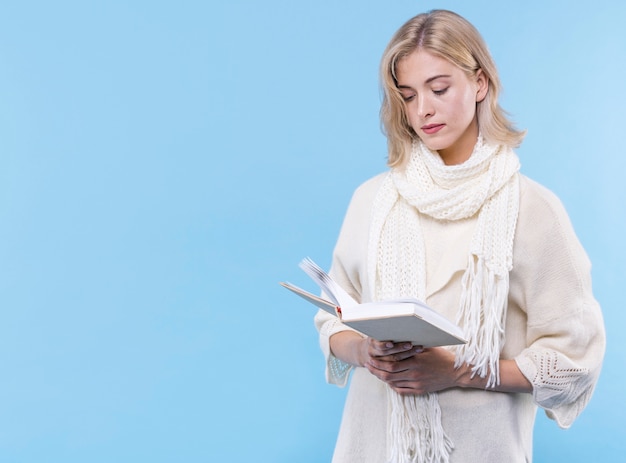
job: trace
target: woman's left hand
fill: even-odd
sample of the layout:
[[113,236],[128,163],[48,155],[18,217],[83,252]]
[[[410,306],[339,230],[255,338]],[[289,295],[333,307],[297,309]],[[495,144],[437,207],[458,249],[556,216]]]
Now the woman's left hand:
[[453,353],[443,348],[429,348],[418,351],[410,357],[402,360],[395,360],[391,358],[372,358],[364,365],[372,374],[388,384],[397,392],[401,394],[422,394],[444,390],[458,385],[457,382],[462,374],[462,369],[454,369],[455,357]]

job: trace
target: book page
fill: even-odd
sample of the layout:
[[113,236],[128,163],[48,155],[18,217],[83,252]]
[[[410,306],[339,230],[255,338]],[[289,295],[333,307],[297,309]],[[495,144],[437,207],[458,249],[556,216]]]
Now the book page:
[[338,284],[323,270],[314,262],[309,258],[305,258],[300,263],[301,269],[314,280],[335,304],[343,309],[359,305],[356,301]]
[[280,282],[280,285],[291,291],[309,302],[318,307],[333,315],[337,316],[337,306],[331,302],[324,299],[287,282]]

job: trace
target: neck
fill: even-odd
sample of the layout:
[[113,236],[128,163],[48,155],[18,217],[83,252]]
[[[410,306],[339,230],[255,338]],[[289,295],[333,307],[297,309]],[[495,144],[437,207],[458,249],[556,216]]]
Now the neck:
[[439,150],[438,153],[445,165],[456,165],[461,164],[468,160],[471,156],[478,138],[478,125],[475,118],[472,123],[461,136],[457,139],[455,143],[447,148]]

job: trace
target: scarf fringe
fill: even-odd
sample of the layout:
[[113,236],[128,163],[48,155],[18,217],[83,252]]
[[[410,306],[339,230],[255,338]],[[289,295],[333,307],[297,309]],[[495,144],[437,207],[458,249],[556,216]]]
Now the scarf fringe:
[[445,433],[441,423],[441,411],[436,394],[415,395],[403,396],[388,388],[389,406],[390,414],[388,436],[392,444],[388,446],[388,463],[449,463],[449,456],[453,449],[453,443]]
[[[466,364],[471,365],[472,377],[477,374],[483,378],[488,377],[487,388],[492,388],[500,384],[499,367],[499,355],[505,339],[505,324],[508,301],[508,290],[509,286],[508,271],[502,277],[489,268],[483,259],[470,256],[467,270],[463,276],[462,283],[461,309],[456,323],[463,327],[466,333],[476,333],[475,339],[471,342],[458,348],[455,363],[456,368]],[[479,306],[483,310],[475,310]]]

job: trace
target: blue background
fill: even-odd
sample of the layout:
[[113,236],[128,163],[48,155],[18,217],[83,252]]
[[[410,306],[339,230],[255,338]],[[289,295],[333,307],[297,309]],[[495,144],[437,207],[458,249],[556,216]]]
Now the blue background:
[[594,265],[594,286],[606,318],[608,345],[604,370],[592,401],[570,430],[563,431],[539,413],[535,435],[535,462],[623,461],[626,445],[624,312],[626,201],[624,140],[626,63],[625,5],[617,1],[573,2],[559,1],[315,1],[74,1],[0,2],[0,462],[321,462],[330,460],[346,391],[324,383],[322,359],[312,321],[314,310],[277,285],[282,279],[315,290],[296,264],[308,255],[327,268],[345,208],[356,185],[385,168],[386,144],[379,127],[378,61],[391,35],[409,17],[432,8],[452,8],[466,17],[481,30],[499,66],[504,88],[502,104],[529,135],[519,151],[523,172],[555,191],[561,198]]

